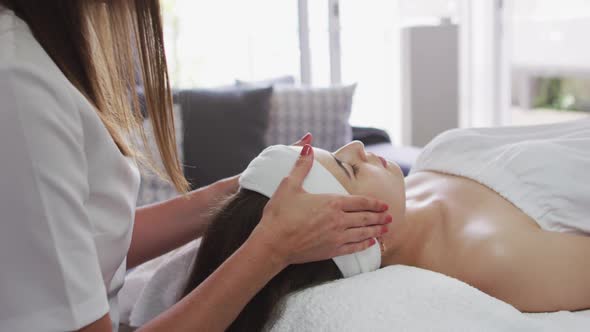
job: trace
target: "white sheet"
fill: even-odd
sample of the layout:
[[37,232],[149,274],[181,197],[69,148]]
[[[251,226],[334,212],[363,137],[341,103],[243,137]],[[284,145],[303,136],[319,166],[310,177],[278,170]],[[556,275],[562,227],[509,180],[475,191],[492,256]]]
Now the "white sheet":
[[[284,304],[284,313],[276,322],[271,331],[392,331],[483,331],[590,331],[590,310],[581,312],[563,312],[540,314],[523,314],[511,306],[488,295],[456,279],[434,272],[407,266],[398,265],[308,289],[288,297]],[[180,250],[160,264],[142,290],[131,311],[130,317],[121,317],[133,326],[140,326],[174,304],[186,280],[198,243],[192,243]],[[144,268],[136,273],[146,280],[146,272]],[[128,277],[134,279],[136,288],[138,279],[132,272]]]

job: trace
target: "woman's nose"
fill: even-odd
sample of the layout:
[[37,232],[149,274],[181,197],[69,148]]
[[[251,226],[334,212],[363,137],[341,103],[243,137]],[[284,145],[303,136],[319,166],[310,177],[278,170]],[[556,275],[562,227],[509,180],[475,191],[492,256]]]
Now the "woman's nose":
[[351,152],[362,161],[367,161],[367,156],[365,150],[364,144],[360,141],[357,140],[350,143],[345,146],[345,148],[349,150]]

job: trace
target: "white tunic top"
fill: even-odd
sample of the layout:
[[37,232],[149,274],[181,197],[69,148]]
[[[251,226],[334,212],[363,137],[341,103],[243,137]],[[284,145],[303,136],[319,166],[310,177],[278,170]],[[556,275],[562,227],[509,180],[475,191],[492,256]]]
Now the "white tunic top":
[[541,228],[552,231],[577,233],[590,235],[590,118],[571,122],[542,126],[465,129],[460,129],[448,131],[438,136],[429,143],[418,158],[412,173],[424,170],[437,171],[470,178],[492,189],[511,202],[538,223]]
[[26,24],[11,12],[0,8],[0,331],[61,331],[78,329],[109,313],[115,328],[118,324],[117,294],[123,283],[134,218],[135,202],[139,184],[139,173],[134,163],[122,155],[93,108],[65,77],[32,35]]

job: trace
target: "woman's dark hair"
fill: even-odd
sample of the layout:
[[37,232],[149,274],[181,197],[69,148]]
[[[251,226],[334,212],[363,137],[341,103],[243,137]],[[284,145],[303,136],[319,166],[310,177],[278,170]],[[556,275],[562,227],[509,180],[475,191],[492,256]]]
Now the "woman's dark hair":
[[[211,274],[244,243],[261,219],[263,210],[269,199],[262,195],[249,190],[242,189],[237,193],[229,198],[216,214],[204,235],[183,295],[185,296],[198,286]],[[252,298],[227,331],[259,331],[279,313],[278,308],[279,301],[286,295],[292,292],[325,282],[343,278],[341,273],[332,259],[302,264],[290,265],[278,274]]]

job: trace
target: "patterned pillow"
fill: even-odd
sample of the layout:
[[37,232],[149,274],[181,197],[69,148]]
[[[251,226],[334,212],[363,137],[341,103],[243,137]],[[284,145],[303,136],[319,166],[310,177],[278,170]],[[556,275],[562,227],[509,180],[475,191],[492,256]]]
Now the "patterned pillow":
[[[141,181],[136,205],[141,206],[166,200],[179,195],[173,185],[162,179],[158,175],[147,169],[141,169]],[[155,166],[160,169],[164,169],[158,151],[150,120],[145,119],[143,124],[147,139],[147,147],[140,143],[140,150],[147,151],[144,149],[149,148],[154,159]],[[183,127],[181,109],[180,105],[176,104],[173,106],[176,143],[176,145],[181,165],[184,160],[182,145],[183,147]]]
[[267,144],[271,145],[278,144],[290,144],[298,139],[308,131],[314,135],[314,146],[331,151],[335,150],[352,140],[352,131],[349,120],[356,83],[352,85],[327,87],[319,88],[299,86],[276,86],[271,100],[270,121],[266,137]]

